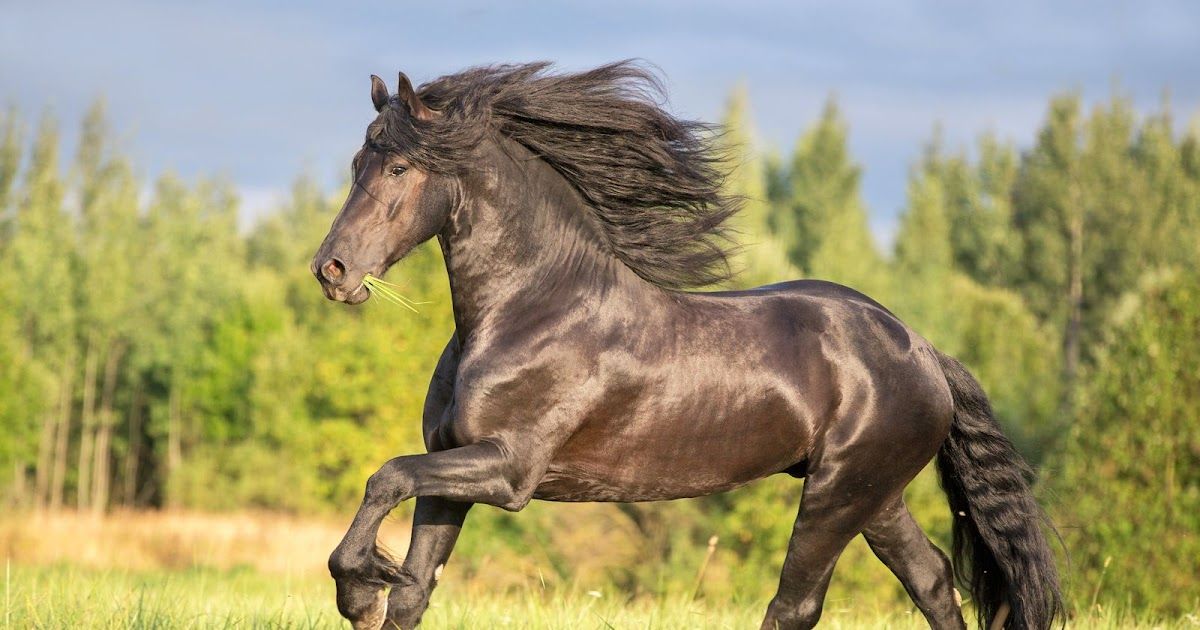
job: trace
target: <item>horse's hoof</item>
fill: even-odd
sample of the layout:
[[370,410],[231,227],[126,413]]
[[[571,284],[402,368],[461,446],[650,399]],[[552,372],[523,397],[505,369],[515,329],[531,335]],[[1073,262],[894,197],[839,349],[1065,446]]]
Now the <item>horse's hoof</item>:
[[354,630],[381,630],[386,619],[387,607],[387,591],[383,586],[355,580],[337,580],[337,604],[340,614],[350,621]]
[[383,626],[386,619],[387,607],[387,592],[383,589],[379,589],[372,604],[356,619],[351,620],[354,630],[380,630]]

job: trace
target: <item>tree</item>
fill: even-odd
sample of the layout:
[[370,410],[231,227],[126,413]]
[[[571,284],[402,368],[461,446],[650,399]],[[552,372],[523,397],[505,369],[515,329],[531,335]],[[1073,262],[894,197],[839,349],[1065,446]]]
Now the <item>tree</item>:
[[41,418],[37,483],[38,500],[56,507],[62,504],[66,480],[68,442],[70,431],[72,379],[76,370],[74,348],[74,238],[72,222],[63,207],[63,186],[58,173],[58,132],[54,119],[47,115],[42,118],[31,152],[20,201],[13,222],[13,236],[5,252],[11,295],[17,296],[13,310],[24,347],[20,351],[35,368],[42,398],[30,411]]
[[154,247],[145,254],[156,272],[146,279],[142,297],[152,328],[143,331],[137,361],[151,377],[150,388],[166,394],[151,405],[148,431],[159,451],[157,455],[162,467],[158,478],[165,481],[165,503],[180,505],[179,489],[175,483],[186,452],[200,437],[206,419],[196,412],[197,400],[192,395],[196,382],[203,379],[203,355],[214,324],[226,315],[227,309],[236,307],[245,258],[236,234],[236,200],[225,186],[207,181],[190,190],[180,179],[167,174],[158,180],[156,194],[146,217],[145,237]]
[[1172,119],[1168,105],[1164,104],[1161,111],[1147,118],[1138,131],[1130,152],[1137,169],[1133,192],[1138,206],[1138,216],[1126,225],[1126,238],[1134,239],[1142,268],[1166,265],[1192,265],[1200,261],[1196,245],[1200,235],[1200,190],[1194,178],[1189,176],[1188,162],[1194,158],[1188,154],[1195,151],[1194,136],[1190,134],[1177,143],[1174,136]]
[[772,226],[783,241],[793,264],[810,276],[840,282],[876,296],[887,287],[878,276],[882,261],[873,243],[859,189],[860,168],[851,161],[847,144],[847,130],[834,99],[829,98],[817,123],[802,135],[793,158],[789,181],[791,199],[787,207],[773,214]]
[[964,153],[944,159],[939,166],[939,176],[946,191],[948,216],[955,267],[980,283],[998,286],[1012,286],[1016,267],[1021,260],[1020,239],[1013,226],[1012,190],[1017,173],[1018,158],[1014,147],[986,133],[978,142],[979,161],[972,166]]
[[[1000,241],[991,241],[984,218],[980,191],[984,186],[975,174],[984,171],[984,164],[974,169],[964,155],[944,156],[936,133],[910,176],[907,206],[902,215],[896,241],[894,282],[897,290],[894,308],[903,318],[945,352],[954,355],[971,368],[991,397],[998,416],[1027,456],[1040,458],[1043,440],[1054,429],[1055,411],[1049,403],[1059,393],[1052,374],[1058,367],[1058,353],[1048,341],[1052,334],[1029,310],[1019,295],[1003,288],[983,286],[958,267],[956,253],[967,251],[963,239],[972,244],[971,254],[1000,250]],[[968,224],[955,231],[953,216]],[[993,225],[991,235],[1001,231],[1000,226]]]
[[10,205],[12,188],[16,181],[22,155],[21,147],[22,141],[22,133],[20,120],[15,109],[11,108],[0,115],[0,236],[9,236],[11,229]]
[[909,178],[906,208],[901,216],[895,244],[894,273],[897,293],[893,306],[907,321],[945,351],[953,353],[957,352],[956,315],[950,308],[950,282],[954,271],[947,194],[944,176],[946,169],[935,140],[927,149],[925,159],[913,169]]
[[1145,274],[1136,293],[1129,294],[1114,312],[1113,325],[1080,400],[1081,412],[1048,481],[1058,500],[1055,511],[1074,565],[1076,602],[1083,608],[1094,598],[1099,602],[1133,606],[1156,613],[1181,613],[1195,609],[1195,559],[1200,557],[1200,499],[1200,435],[1195,428],[1196,409],[1200,406],[1200,284],[1200,277],[1192,269],[1185,271],[1159,270]]
[[1069,414],[1081,357],[1085,284],[1085,254],[1093,253],[1084,243],[1093,234],[1088,219],[1096,213],[1089,211],[1086,198],[1081,138],[1083,124],[1078,95],[1057,97],[1052,101],[1048,121],[1040,133],[1037,144],[1025,159],[1015,187],[1016,213],[1015,220],[1023,236],[1025,257],[1019,280],[1023,292],[1036,312],[1062,330],[1064,415]]
[[754,130],[749,111],[750,107],[748,93],[743,85],[731,92],[722,125],[723,133],[721,138],[729,172],[726,182],[726,193],[741,200],[742,207],[734,221],[741,248],[734,262],[735,269],[740,272],[736,282],[740,286],[756,286],[798,277],[800,273],[790,262],[783,244],[771,229],[772,206],[769,198],[763,160],[758,155],[754,142]]
[[131,326],[137,319],[134,297],[139,283],[135,267],[142,258],[139,234],[138,184],[129,165],[111,154],[108,126],[102,101],[96,101],[84,120],[75,165],[80,193],[78,296],[80,333],[85,359],[78,473],[79,485],[77,501],[80,508],[102,510],[107,507],[111,482],[112,437],[117,421],[116,397],[118,381],[133,332]]

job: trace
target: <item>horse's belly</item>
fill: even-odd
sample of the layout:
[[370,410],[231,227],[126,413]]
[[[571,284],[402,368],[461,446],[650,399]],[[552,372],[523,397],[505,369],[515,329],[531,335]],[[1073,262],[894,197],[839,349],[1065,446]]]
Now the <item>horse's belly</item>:
[[811,442],[811,430],[795,410],[763,404],[732,417],[726,414],[676,416],[672,418],[644,418],[646,424],[604,425],[582,430],[556,454],[534,494],[537,499],[561,501],[650,501],[702,496],[730,490],[766,476],[786,470],[803,460]]
[[729,490],[766,476],[786,470],[803,461],[810,452],[816,429],[837,405],[829,367],[816,336],[776,335],[768,344],[745,330],[753,324],[739,319],[741,327],[725,330],[712,326],[700,329],[691,346],[663,357],[644,358],[632,368],[615,360],[612,364],[600,362],[597,371],[605,385],[603,398],[586,407],[584,421],[555,453],[547,471],[534,493],[535,498],[564,501],[647,501],[701,496]]
[[576,469],[549,470],[534,492],[533,499],[564,502],[636,502],[668,500],[710,495],[737,488],[771,472],[735,479],[721,477],[704,480],[694,478],[670,479],[648,475],[643,478],[632,480]]

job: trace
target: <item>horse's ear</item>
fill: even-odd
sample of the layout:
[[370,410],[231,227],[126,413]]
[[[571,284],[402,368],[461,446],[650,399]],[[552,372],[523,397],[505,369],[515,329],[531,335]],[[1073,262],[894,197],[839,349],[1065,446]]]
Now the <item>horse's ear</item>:
[[388,104],[389,98],[389,94],[386,85],[382,79],[375,75],[371,75],[371,98],[376,111],[379,112]]
[[401,101],[406,103],[412,116],[420,120],[431,120],[436,116],[436,112],[426,106],[420,99],[407,76],[403,72],[399,72],[397,93]]

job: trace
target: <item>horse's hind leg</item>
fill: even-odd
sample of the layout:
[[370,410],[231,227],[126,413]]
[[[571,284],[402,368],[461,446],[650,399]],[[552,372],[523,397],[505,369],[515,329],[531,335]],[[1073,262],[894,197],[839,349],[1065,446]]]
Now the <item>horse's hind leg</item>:
[[874,484],[846,471],[840,471],[831,478],[812,476],[806,481],[801,503],[782,569],[778,591],[768,608],[761,630],[799,630],[813,627],[820,618],[826,591],[837,560],[850,540],[861,532],[879,511],[886,498]]
[[966,628],[954,593],[952,568],[948,559],[929,539],[915,521],[901,498],[897,498],[880,512],[865,529],[863,534],[874,553],[900,580],[933,629],[953,629]]

